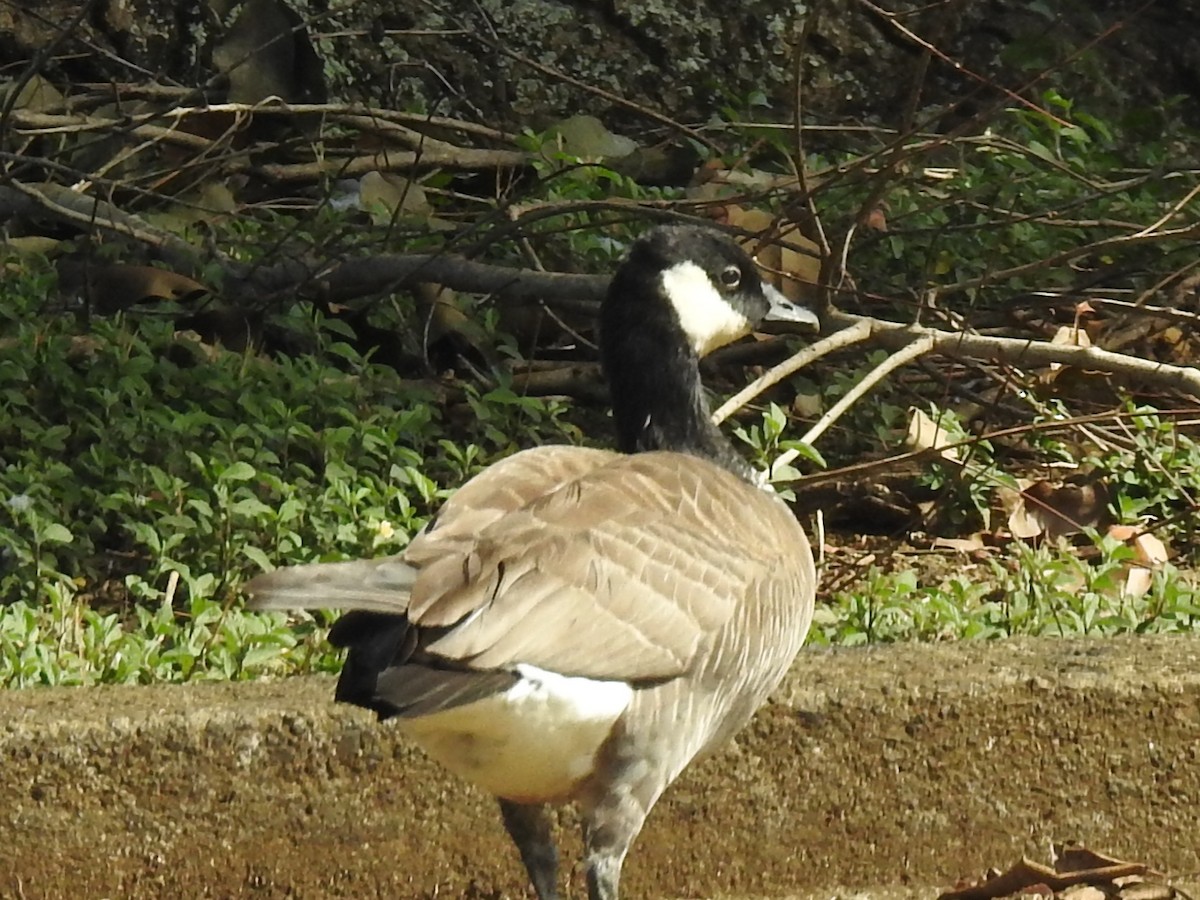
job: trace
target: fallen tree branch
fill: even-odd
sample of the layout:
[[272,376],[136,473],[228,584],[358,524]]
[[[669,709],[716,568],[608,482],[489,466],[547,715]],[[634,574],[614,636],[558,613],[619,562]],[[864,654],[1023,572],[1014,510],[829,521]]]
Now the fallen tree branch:
[[871,330],[869,342],[890,349],[899,349],[926,335],[934,340],[932,351],[967,359],[1004,362],[1016,366],[1045,366],[1056,363],[1093,371],[1137,377],[1157,387],[1178,390],[1200,399],[1200,369],[1166,364],[1092,347],[1053,344],[1037,340],[940,331],[920,325],[907,325],[838,312],[826,316],[826,323],[846,327],[862,322],[869,322]]
[[369,172],[410,171],[429,168],[444,168],[466,170],[486,170],[502,168],[519,168],[530,164],[530,155],[520,151],[461,148],[444,144],[440,146],[427,147],[419,152],[386,150],[371,155],[346,158],[325,158],[307,163],[285,164],[270,163],[251,166],[231,166],[231,170],[245,168],[273,182],[311,181],[327,175],[345,178],[360,176]]
[[[374,154],[339,159],[335,157],[294,164],[265,164],[254,166],[245,159],[231,159],[225,163],[230,171],[251,170],[275,182],[313,180],[325,175],[352,177],[371,171],[410,171],[417,168],[439,167],[466,170],[509,168],[521,168],[530,164],[532,155],[524,151],[461,147],[425,134],[409,126],[421,121],[404,123],[372,114],[373,110],[346,111],[347,107],[224,104],[219,106],[176,109],[122,118],[93,115],[47,114],[22,110],[14,111],[12,118],[18,132],[27,135],[42,135],[104,131],[118,131],[145,140],[177,144],[199,153],[209,153],[219,142],[179,129],[179,123],[190,115],[229,112],[248,121],[255,115],[290,112],[322,113],[331,121],[357,128],[413,148],[409,151],[381,151]],[[164,127],[162,121],[174,121],[174,126]]]
[[512,388],[523,395],[542,396],[564,395],[598,402],[608,402],[609,396],[599,365],[591,362],[535,371],[517,372],[512,375]]
[[[822,342],[797,354],[800,363],[786,363],[775,381],[760,379],[762,386],[745,396],[741,392],[716,413],[721,420],[757,393],[837,346],[846,346],[859,340],[896,351],[928,336],[933,342],[930,351],[968,359],[1003,362],[1016,366],[1043,366],[1055,363],[1101,372],[1131,376],[1157,387],[1178,390],[1200,398],[1200,369],[1160,363],[1093,347],[1085,348],[1026,339],[941,331],[920,325],[905,324],[833,311],[825,315],[824,327],[855,328],[849,335],[832,334]],[[538,272],[482,263],[447,254],[423,255],[378,256],[344,262],[322,277],[321,294],[331,300],[342,301],[396,289],[418,281],[434,281],[458,291],[499,295],[511,299],[540,299],[556,309],[571,308],[584,314],[595,311],[607,288],[607,276]],[[257,273],[254,285],[271,282],[277,290],[300,287],[308,273],[298,262],[287,261]]]
[[[419,282],[432,281],[458,291],[488,294],[514,300],[539,300],[553,307],[593,315],[608,286],[607,276],[540,272],[478,262],[449,254],[396,254],[360,258],[322,266],[318,276],[306,260],[288,258],[269,266],[244,267],[219,256],[228,274],[222,293],[231,301],[253,307],[265,296],[295,293],[319,296],[337,302],[388,292]],[[861,340],[896,351],[928,336],[932,341],[931,351],[969,359],[1004,362],[1016,366],[1041,366],[1056,363],[1101,372],[1132,376],[1156,387],[1177,390],[1200,399],[1200,369],[1156,362],[1092,347],[1058,345],[1036,340],[940,331],[916,324],[903,324],[833,311],[825,316],[825,327],[855,328],[847,335],[834,334],[798,355],[781,367],[773,380],[765,376],[717,410],[718,422],[749,399],[831,349]],[[154,227],[104,201],[51,183],[34,187],[12,179],[8,187],[56,218],[84,227],[96,226],[195,258],[199,250],[179,237]],[[1200,232],[1200,225],[1175,232]]]
[[[890,373],[934,349],[936,342],[933,336],[927,335],[919,338],[887,358],[863,378],[831,407],[799,440],[803,443],[811,445],[849,408]],[[797,456],[799,451],[790,450],[782,456],[792,455],[784,462],[789,462]]]
[[119,129],[126,134],[149,140],[177,144],[199,152],[207,152],[216,144],[213,140],[175,128],[170,128],[152,124],[127,125],[128,120],[92,115],[59,115],[19,110],[13,112],[12,119],[15,130],[22,135],[41,136],[56,134],[72,134]]
[[[169,232],[156,228],[138,217],[124,212],[107,201],[51,183],[41,183],[35,187],[11,178],[7,186],[33,203],[36,208],[56,218],[84,228],[97,226],[155,247],[166,248],[193,258],[198,250],[195,246]],[[222,257],[221,262],[228,264],[228,260]]]
[[1024,275],[1040,270],[1055,268],[1080,258],[1107,253],[1136,245],[1174,240],[1190,241],[1200,237],[1200,223],[1174,229],[1123,235],[1103,239],[1071,248],[1041,259],[1004,269],[992,271],[984,275],[956,282],[939,287],[939,295],[943,297]]
[[[177,106],[159,111],[129,115],[126,120],[135,124],[167,118],[183,118],[193,115],[207,115],[217,113],[293,116],[358,116],[377,121],[405,123],[453,131],[511,144],[516,142],[518,136],[489,126],[448,117],[353,104],[331,103],[326,104],[286,103],[276,98],[256,104],[234,103],[216,103],[199,106]],[[121,101],[138,98],[182,100],[195,95],[195,89],[162,85],[113,84],[86,83],[78,86]]]
[[811,345],[805,347],[784,361],[776,365],[724,402],[712,415],[713,424],[719,424],[755,397],[817,359],[834,351],[870,338],[872,331],[870,323],[863,321],[840,330]]
[[535,271],[479,262],[451,254],[387,254],[348,260],[333,265],[314,279],[309,261],[291,258],[232,275],[224,284],[224,293],[231,302],[252,305],[264,295],[298,294],[342,303],[376,294],[387,293],[422,282],[435,282],[460,292],[492,295],[510,300],[523,301],[543,300],[556,309],[568,309],[595,315],[609,280],[603,276]]

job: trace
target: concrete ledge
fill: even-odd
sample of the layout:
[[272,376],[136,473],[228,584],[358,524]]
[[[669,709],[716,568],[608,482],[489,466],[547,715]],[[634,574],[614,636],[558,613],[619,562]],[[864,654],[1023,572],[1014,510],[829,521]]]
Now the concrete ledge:
[[[1069,839],[1173,872],[1200,872],[1200,639],[1128,638],[1102,641],[1022,641],[804,652],[776,698],[727,752],[688,773],[657,808],[625,868],[627,896],[816,896],[886,888],[889,896],[927,896],[934,887],[1025,854],[1044,860],[1049,842]],[[12,691],[0,694],[0,896],[26,898],[157,897],[523,897],[525,882],[490,799],[448,778],[394,733],[357,710],[332,705],[329,679],[311,678],[281,683]],[[564,837],[565,860],[573,861],[579,847],[572,827]]]

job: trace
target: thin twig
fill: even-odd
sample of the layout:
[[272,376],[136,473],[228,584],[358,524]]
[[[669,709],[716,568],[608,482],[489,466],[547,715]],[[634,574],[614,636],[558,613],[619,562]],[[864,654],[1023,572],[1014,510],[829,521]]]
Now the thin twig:
[[[775,481],[786,480],[797,486],[805,487],[836,480],[862,479],[876,472],[893,471],[902,466],[937,458],[945,459],[945,452],[963,448],[969,448],[982,441],[993,442],[1031,434],[1051,434],[1077,428],[1081,425],[1135,417],[1146,413],[1135,411],[1109,411],[1101,413],[1028,423],[983,433],[940,447],[930,447],[907,451],[882,458],[852,464],[834,469],[796,476],[785,479],[776,478]],[[1196,415],[1198,408],[1158,410],[1155,414],[1161,417],[1175,419],[1178,426],[1183,426],[1182,417]]]
[[821,259],[829,259],[831,249],[816,206],[807,172],[807,155],[805,150],[803,117],[804,105],[803,61],[810,37],[820,20],[823,2],[811,3],[793,49],[794,61],[794,87],[795,97],[793,125],[794,129],[795,157],[794,165],[797,182],[805,204],[814,225]]
[[1036,271],[1055,268],[1079,258],[1130,246],[1173,239],[1188,240],[1200,237],[1200,223],[1170,230],[1119,236],[1104,239],[1069,249],[1035,261],[1005,269],[996,270],[984,275],[941,286],[940,290],[943,296],[991,284]]
[[1200,185],[1196,185],[1180,200],[1175,204],[1155,222],[1138,232],[1135,236],[1144,236],[1156,233],[1159,228],[1184,209],[1197,194],[1200,193]]
[[873,332],[869,322],[864,321],[840,330],[817,342],[802,349],[786,360],[773,367],[726,401],[712,415],[713,424],[719,424],[752,399],[790,375],[824,355],[869,338]]
[[1114,305],[1129,305],[1151,315],[1161,315],[1165,317],[1173,317],[1196,318],[1196,314],[1177,309],[1153,306],[1147,304],[1148,299],[1155,295],[1174,280],[1187,276],[1189,272],[1200,265],[1200,260],[1194,259],[1178,269],[1157,280],[1151,285],[1140,293],[1134,301],[1127,303],[1123,301],[1106,298],[1098,298],[1103,302],[1110,303]]
[[[933,350],[937,344],[933,335],[925,335],[885,359],[836,402],[799,440],[803,443],[811,445],[859,399],[863,396],[894,370]],[[792,453],[786,462],[790,462],[799,453],[793,449],[781,455],[780,460]]]
[[575,88],[598,97],[608,102],[633,111],[697,142],[720,154],[723,150],[704,134],[651,108],[572,76],[560,70],[541,63],[517,52],[505,43],[488,39],[477,33],[473,36],[478,41],[492,50],[538,72],[543,75],[570,85]]

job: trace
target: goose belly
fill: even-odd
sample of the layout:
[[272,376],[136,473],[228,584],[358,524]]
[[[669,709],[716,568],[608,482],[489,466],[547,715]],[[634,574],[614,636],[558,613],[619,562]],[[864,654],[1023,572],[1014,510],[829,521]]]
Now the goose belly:
[[521,679],[508,690],[471,703],[416,718],[400,720],[400,728],[428,754],[451,771],[500,797],[518,802],[535,803],[565,800],[594,770],[597,753],[633,697],[633,688],[627,683],[565,676],[522,664],[516,668]]

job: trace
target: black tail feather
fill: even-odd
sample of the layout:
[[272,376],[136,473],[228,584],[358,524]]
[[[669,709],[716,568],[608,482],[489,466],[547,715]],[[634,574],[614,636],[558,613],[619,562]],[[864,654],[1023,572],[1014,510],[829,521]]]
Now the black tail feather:
[[356,705],[374,711],[382,720],[400,713],[400,709],[379,696],[378,679],[381,673],[389,667],[403,664],[412,654],[417,645],[417,635],[406,616],[364,611],[352,611],[342,616],[331,628],[328,640],[335,646],[349,648],[349,653],[341,673],[335,693],[335,700]]

